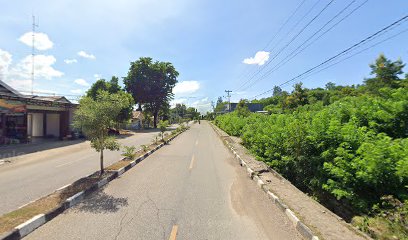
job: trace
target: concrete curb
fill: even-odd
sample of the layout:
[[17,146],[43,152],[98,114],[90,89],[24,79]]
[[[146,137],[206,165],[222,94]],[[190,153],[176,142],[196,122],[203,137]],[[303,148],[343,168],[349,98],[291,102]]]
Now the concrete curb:
[[23,223],[16,227],[19,231],[21,237],[23,237],[27,235],[35,229],[42,225],[46,222],[45,216],[44,214],[40,214]]
[[[271,200],[288,218],[293,224],[295,228],[305,239],[312,240],[319,240],[319,238],[314,234],[310,228],[305,225],[302,221],[300,221],[296,214],[273,193],[265,188],[266,185],[254,170],[250,168],[229,143],[221,137],[226,137],[221,134],[215,126],[211,123],[213,129],[221,139],[224,143],[230,150],[238,161],[241,167],[245,167],[248,175],[252,180],[256,182],[257,186],[263,190],[268,196]],[[267,169],[280,179],[285,179],[281,175],[272,169]]]
[[[110,176],[102,179],[85,190],[75,194],[69,198],[63,203],[58,207],[50,211],[45,214],[40,214],[23,223],[16,227],[13,231],[0,235],[0,240],[17,240],[21,239],[29,234],[39,227],[51,220],[68,209],[71,208],[80,202],[84,197],[101,188],[139,163],[145,159],[154,152],[161,148],[185,131],[178,133],[170,138],[166,143],[162,143],[158,145],[152,150],[146,153],[133,161],[128,165],[116,171],[111,171],[114,173]],[[64,186],[57,189],[56,191],[65,189],[73,184],[69,184]],[[94,173],[85,176],[88,177],[94,174]],[[26,206],[26,204],[19,208]]]

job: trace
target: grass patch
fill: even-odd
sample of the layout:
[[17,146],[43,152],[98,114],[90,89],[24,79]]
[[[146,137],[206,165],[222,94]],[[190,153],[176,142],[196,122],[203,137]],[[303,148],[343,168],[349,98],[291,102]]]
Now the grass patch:
[[111,175],[113,173],[106,173],[101,177],[98,171],[92,175],[88,177],[79,179],[70,186],[64,189],[55,192],[42,198],[23,207],[8,213],[0,216],[0,234],[12,231],[16,227],[21,224],[35,216],[39,214],[44,214],[60,206],[68,198],[90,187],[101,179]]
[[122,168],[127,166],[128,165],[133,161],[131,160],[122,160],[120,161],[119,161],[111,165],[106,168],[105,169],[105,170],[112,171],[116,171]]
[[373,217],[361,216],[357,216],[353,218],[352,223],[355,226],[360,230],[367,233],[375,239],[387,240],[402,239],[408,239],[408,230],[403,225],[389,220],[383,217],[377,216]]

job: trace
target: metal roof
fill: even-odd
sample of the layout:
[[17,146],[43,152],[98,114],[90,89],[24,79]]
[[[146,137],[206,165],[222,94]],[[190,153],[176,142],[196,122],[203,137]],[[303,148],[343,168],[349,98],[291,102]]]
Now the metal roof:
[[48,96],[28,95],[24,95],[14,89],[4,82],[0,80],[0,99],[4,99],[17,100],[25,102],[27,104],[37,105],[58,106],[71,107],[77,105],[72,103],[68,99],[63,96]]

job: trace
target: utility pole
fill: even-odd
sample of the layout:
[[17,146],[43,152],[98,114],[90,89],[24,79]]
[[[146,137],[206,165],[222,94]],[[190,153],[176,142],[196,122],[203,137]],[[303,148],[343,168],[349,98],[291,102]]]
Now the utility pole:
[[226,94],[227,92],[228,103],[229,103],[228,107],[228,111],[231,112],[231,104],[230,99],[231,95],[229,94],[233,91],[229,90],[225,90]]
[[31,81],[31,94],[34,95],[34,73],[35,69],[34,65],[35,55],[35,28],[40,26],[39,25],[35,20],[35,17],[36,16],[32,15],[32,49],[32,64]]

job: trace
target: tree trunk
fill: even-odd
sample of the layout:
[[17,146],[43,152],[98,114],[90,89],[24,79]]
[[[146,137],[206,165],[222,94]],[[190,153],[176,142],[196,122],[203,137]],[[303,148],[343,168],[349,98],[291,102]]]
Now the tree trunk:
[[104,172],[104,168],[103,157],[103,150],[101,150],[100,155],[100,167],[101,171],[100,169],[100,174],[101,176]]
[[158,112],[155,112],[154,115],[154,128],[157,128],[157,122]]

